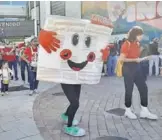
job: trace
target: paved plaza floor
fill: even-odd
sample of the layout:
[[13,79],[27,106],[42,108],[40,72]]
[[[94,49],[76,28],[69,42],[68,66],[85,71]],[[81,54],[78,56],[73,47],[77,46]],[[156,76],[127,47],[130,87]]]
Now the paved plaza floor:
[[[11,92],[9,92],[9,95],[4,96],[0,96],[0,140],[43,140],[42,136],[41,136],[39,131],[36,126],[33,117],[33,113],[32,109],[33,107],[33,103],[37,95],[31,96],[29,96],[29,89],[28,91],[29,86],[27,84],[25,87],[21,86],[22,84],[22,82],[18,81],[12,81],[10,85],[11,89],[10,87]],[[51,83],[49,83],[41,82],[39,86],[39,91],[41,92],[45,91],[55,85]]]
[[[87,135],[81,138],[77,138],[71,137],[63,133],[62,128],[64,124],[63,123],[60,118],[60,114],[63,113],[68,105],[68,102],[61,89],[60,84],[37,97],[35,101],[33,109],[34,113],[34,118],[40,132],[44,139],[45,140],[99,140],[98,137],[109,136],[115,136],[128,139],[129,140],[162,140],[162,81],[162,77],[155,77],[149,78],[148,82],[149,90],[149,107],[152,112],[157,113],[159,117],[159,121],[153,121],[141,119],[133,120],[128,119],[123,116],[124,112],[124,90],[123,79],[118,78],[114,77],[103,77],[99,85],[83,85],[82,88],[80,103],[80,107],[76,115],[76,118],[81,121],[79,126],[85,128]],[[138,116],[140,110],[139,99],[139,95],[136,87],[133,96],[133,108]],[[119,139],[109,139],[108,137],[100,140],[121,140]]]
[[[64,112],[69,104],[59,84],[57,85],[51,83],[41,82],[39,88],[40,94],[32,96],[33,97],[28,96],[28,90],[24,89],[20,91],[13,91],[8,95],[0,98],[0,140],[123,140],[121,139],[106,137],[107,136],[111,136],[125,138],[125,140],[162,140],[162,77],[151,77],[148,79],[149,95],[149,107],[152,112],[156,113],[159,117],[159,121],[153,121],[141,119],[133,120],[128,119],[123,116],[124,112],[124,87],[122,78],[110,77],[103,77],[99,85],[83,85],[82,88],[80,103],[80,107],[76,115],[76,119],[80,120],[80,127],[83,127],[86,131],[86,136],[81,138],[77,138],[71,137],[63,133],[62,128],[64,124],[63,123],[60,118],[60,114]],[[138,92],[135,86],[133,97],[133,105],[132,107],[139,116],[140,107],[139,103],[140,101]],[[11,86],[17,86],[21,85],[21,83],[13,82]]]

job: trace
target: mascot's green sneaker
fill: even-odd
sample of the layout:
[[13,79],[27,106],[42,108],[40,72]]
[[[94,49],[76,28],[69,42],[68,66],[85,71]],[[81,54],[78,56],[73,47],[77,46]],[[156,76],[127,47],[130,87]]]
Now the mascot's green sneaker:
[[85,130],[81,128],[73,126],[70,127],[64,126],[64,132],[69,135],[72,136],[76,137],[80,137],[85,136]]
[[[63,121],[67,124],[68,122],[68,116],[67,116],[64,114],[62,114],[61,117]],[[79,124],[79,121],[74,119],[72,125],[75,126]]]

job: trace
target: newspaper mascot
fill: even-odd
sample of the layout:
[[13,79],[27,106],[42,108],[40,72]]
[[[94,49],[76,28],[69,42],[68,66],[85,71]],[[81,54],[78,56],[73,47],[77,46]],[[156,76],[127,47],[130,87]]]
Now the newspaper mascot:
[[[64,132],[69,135],[78,137],[80,136],[84,136],[85,134],[85,130],[75,126],[77,126],[79,122],[78,121],[74,119],[74,117],[79,107],[79,101],[81,89],[81,84],[74,84],[68,83],[70,84],[61,83],[61,86],[66,96],[70,103],[70,104],[65,113],[61,115],[61,118],[65,121],[67,125],[64,126]],[[53,31],[49,31],[42,29],[39,34],[39,35],[38,39],[41,47],[43,47],[46,52],[50,54],[53,52],[57,52],[60,48],[61,41],[57,38],[57,33]],[[83,60],[83,62],[79,63],[74,62],[71,58],[72,56],[72,51],[66,47],[66,48],[61,51],[60,54],[61,59],[67,61],[68,65],[72,71],[80,71],[84,69],[88,63],[89,63],[93,62],[96,58],[96,56],[94,52],[90,52],[87,56],[87,60]],[[109,50],[105,45],[105,49],[101,49],[101,59],[104,61],[102,62],[107,61],[107,58],[109,54]],[[78,42],[78,36],[76,33],[73,37],[73,45],[75,46]],[[90,42],[90,38],[88,36],[85,41],[87,48]]]

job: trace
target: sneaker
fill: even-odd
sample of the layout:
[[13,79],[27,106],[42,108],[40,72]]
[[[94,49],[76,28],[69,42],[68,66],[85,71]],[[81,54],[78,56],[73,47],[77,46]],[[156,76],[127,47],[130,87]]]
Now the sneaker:
[[81,128],[73,126],[70,127],[64,126],[64,132],[69,135],[72,136],[77,137],[81,137],[85,135],[85,130]]
[[4,93],[7,95],[10,93],[6,92]]
[[130,108],[126,108],[125,113],[125,117],[128,117],[130,119],[137,119],[137,116],[132,112]]
[[38,94],[38,90],[36,89],[35,88],[34,93]]
[[1,96],[4,96],[5,93],[3,92],[1,92]]
[[20,78],[15,78],[15,81],[18,81],[19,79]]
[[141,107],[140,118],[150,119],[153,120],[157,120],[158,118],[158,116],[154,114],[153,114],[149,111],[147,107],[142,107],[144,106]]
[[32,96],[34,93],[34,91],[30,91],[29,96]]
[[22,86],[25,86],[26,85],[25,81],[23,81]]
[[[68,116],[67,116],[64,114],[62,114],[61,117],[63,121],[67,124],[68,122]],[[73,126],[77,126],[79,123],[79,121],[74,119],[72,123]]]

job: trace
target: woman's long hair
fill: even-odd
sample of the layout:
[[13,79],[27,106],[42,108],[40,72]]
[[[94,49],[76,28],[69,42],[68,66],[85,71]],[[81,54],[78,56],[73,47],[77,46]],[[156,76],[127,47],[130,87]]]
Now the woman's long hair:
[[129,30],[128,35],[128,39],[126,39],[130,42],[135,42],[137,40],[137,36],[142,35],[143,35],[143,29],[142,28],[138,26],[134,26],[133,28]]

